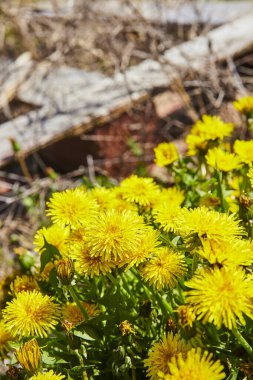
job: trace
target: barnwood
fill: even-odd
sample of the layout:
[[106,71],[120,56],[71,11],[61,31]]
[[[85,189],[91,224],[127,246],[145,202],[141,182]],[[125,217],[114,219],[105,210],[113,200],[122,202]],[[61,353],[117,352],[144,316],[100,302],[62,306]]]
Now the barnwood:
[[102,0],[98,2],[94,1],[92,9],[101,14],[107,15],[109,18],[113,15],[123,19],[135,18],[138,19],[141,15],[146,21],[161,25],[172,24],[181,25],[208,24],[211,26],[218,26],[234,20],[253,10],[253,5],[252,1],[224,1],[214,2],[210,1],[202,2],[176,2],[176,1],[169,3],[165,1],[138,1],[140,2],[127,1],[123,3],[116,0]]
[[97,73],[88,73],[80,70],[63,67],[52,69],[48,62],[39,64],[31,77],[19,87],[18,96],[20,100],[42,106],[38,110],[30,112],[0,126],[0,166],[12,159],[13,155],[9,138],[13,138],[18,141],[24,154],[28,154],[63,138],[75,134],[80,134],[98,124],[107,122],[131,108],[134,102],[142,102],[154,89],[165,90],[176,78],[187,75],[188,70],[203,71],[207,70],[210,60],[221,61],[244,52],[253,46],[252,26],[253,22],[253,12],[233,22],[215,29],[208,33],[206,37],[199,37],[168,50],[156,61],[151,59],[144,61],[140,64],[127,70],[124,74],[116,74],[112,79]]
[[28,77],[34,63],[31,58],[31,56],[29,53],[25,53],[19,56],[17,60],[11,63],[7,61],[0,63],[0,86],[1,90],[0,95],[0,110],[8,105],[11,100],[13,100],[16,95],[18,90],[21,85]]
[[[172,24],[181,25],[208,24],[211,26],[218,26],[234,20],[251,11],[253,7],[251,0],[240,1],[196,2],[179,2],[175,1],[169,2],[161,0],[157,1],[146,0],[140,1],[126,0],[128,1],[108,0],[98,0],[90,3],[87,9],[103,16],[112,17],[118,17],[122,19],[138,19],[141,15],[146,21],[161,25]],[[54,2],[50,1],[36,2],[28,7],[23,7],[18,11],[22,13],[22,17],[34,17],[38,18],[43,17],[54,18],[74,16],[78,9],[82,9],[82,0],[75,1],[58,0]]]

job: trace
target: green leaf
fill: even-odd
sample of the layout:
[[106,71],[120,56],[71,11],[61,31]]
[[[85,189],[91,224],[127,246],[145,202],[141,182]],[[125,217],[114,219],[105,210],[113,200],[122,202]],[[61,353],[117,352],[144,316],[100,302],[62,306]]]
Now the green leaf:
[[51,356],[50,355],[47,351],[43,351],[42,356],[42,362],[48,365],[50,365],[55,364],[56,360],[56,358]]
[[42,273],[45,267],[53,258],[57,257],[61,257],[61,255],[57,248],[50,244],[46,241],[45,236],[44,239],[44,244],[43,249],[44,249],[41,255],[41,260],[40,258],[41,264],[40,273]]
[[85,340],[89,340],[92,341],[96,339],[92,337],[87,333],[85,331],[83,332],[77,330],[73,330],[73,334],[78,337]]
[[100,338],[96,330],[91,326],[87,324],[87,322],[83,321],[78,327],[78,329],[74,329],[73,332],[74,335],[86,340],[100,340]]

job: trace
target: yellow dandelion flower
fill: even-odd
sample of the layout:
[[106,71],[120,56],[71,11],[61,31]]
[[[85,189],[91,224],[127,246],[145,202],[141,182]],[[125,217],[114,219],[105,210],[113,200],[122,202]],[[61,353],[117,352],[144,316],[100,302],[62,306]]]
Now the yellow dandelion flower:
[[217,264],[222,265],[227,267],[246,266],[253,264],[253,251],[249,241],[240,239],[232,239],[232,238],[228,241],[224,241],[220,242],[207,240],[202,242],[202,248],[197,253],[208,260],[210,264]]
[[234,152],[238,155],[242,162],[243,162],[247,164],[252,164],[253,160],[253,140],[246,141],[236,140],[234,144]]
[[144,266],[140,271],[143,278],[147,282],[156,288],[161,289],[166,286],[172,288],[178,283],[178,278],[183,277],[187,270],[185,259],[184,255],[176,252],[167,247],[157,248],[153,256]]
[[202,242],[206,240],[225,241],[238,236],[245,235],[245,231],[243,229],[239,224],[239,221],[235,219],[235,215],[232,214],[230,215],[224,213],[220,213],[214,210],[210,210],[204,206],[193,209],[182,208],[178,216],[177,227],[177,232],[184,237],[188,237],[192,235],[192,234],[196,234]]
[[190,133],[189,133],[186,138],[186,141],[188,148],[187,154],[191,156],[193,156],[197,154],[199,150],[201,151],[205,151],[207,147],[208,143],[208,140],[206,140],[205,136],[200,136]]
[[159,237],[159,233],[151,227],[147,226],[143,234],[140,238],[140,239],[137,243],[133,251],[129,252],[129,257],[117,262],[117,265],[120,267],[127,265],[126,270],[127,270],[136,264],[137,266],[141,263],[147,260],[147,259],[156,249],[161,243],[158,239]]
[[244,314],[253,320],[253,305],[252,301],[253,283],[252,276],[247,276],[241,268],[232,268],[231,270],[226,268],[215,268],[213,269],[199,270],[190,280],[185,283],[191,290],[187,291],[186,300],[193,309],[198,319],[204,323],[208,322],[216,325],[218,329],[223,325],[230,329],[236,328],[238,319],[241,324],[245,326]]
[[232,132],[233,132],[234,126],[232,123],[227,123],[223,122],[219,116],[217,116],[203,115],[202,120],[198,120],[191,130],[191,134],[202,137],[206,140],[211,140],[222,139],[225,137],[231,136]]
[[0,320],[0,357],[4,357],[11,349],[10,344],[13,340],[14,339],[9,331],[7,331],[6,327],[3,320]]
[[61,280],[62,284],[67,285],[69,285],[73,279],[75,271],[74,270],[74,265],[73,261],[69,258],[64,258],[57,261],[55,265],[58,278]]
[[[66,303],[66,304],[62,306],[62,318],[64,321],[68,321],[73,327],[82,322],[86,319],[79,308],[76,303]],[[82,304],[90,318],[93,318],[100,314],[100,309],[94,304],[83,302],[82,303]]]
[[241,161],[239,157],[232,153],[226,152],[222,149],[219,147],[215,147],[217,148],[209,149],[207,155],[205,156],[207,161],[208,165],[214,168],[222,171],[227,172],[231,171],[235,169],[239,169],[241,166]]
[[182,305],[178,307],[176,311],[177,311],[178,315],[179,323],[183,328],[186,327],[192,327],[193,323],[194,322],[196,318],[195,313],[194,313],[192,308],[188,305]]
[[253,112],[253,96],[245,96],[233,102],[234,107],[240,112],[245,114]]
[[97,188],[93,188],[90,193],[91,197],[97,202],[100,211],[105,211],[111,208],[114,200],[114,195],[110,189],[103,187],[95,187]]
[[51,217],[53,222],[62,226],[69,226],[73,228],[76,228],[83,224],[87,223],[95,213],[98,207],[94,199],[91,198],[88,193],[79,188],[69,189],[65,191],[61,192],[55,192],[47,203],[48,209],[46,214]]
[[251,186],[253,187],[253,168],[250,168],[247,174],[247,175],[249,178]]
[[220,198],[216,196],[210,195],[208,195],[201,198],[199,204],[201,206],[212,207],[216,207],[220,205]]
[[133,328],[131,323],[127,320],[125,320],[121,322],[119,326],[120,331],[122,335],[122,336],[127,335],[127,336],[131,334],[135,335],[135,332]]
[[101,256],[90,256],[90,249],[87,245],[83,244],[81,245],[73,245],[72,249],[70,253],[70,257],[75,261],[75,269],[79,274],[88,276],[92,278],[95,276],[105,275],[111,271],[115,266],[115,262],[106,260]]
[[90,249],[90,255],[96,257],[100,256],[106,261],[117,261],[129,257],[130,253],[134,250],[146,227],[143,222],[142,218],[130,211],[126,211],[121,213],[114,210],[112,210],[105,213],[101,213],[98,218],[92,220],[86,230],[86,238],[87,245]]
[[175,187],[169,187],[171,188],[163,189],[161,191],[159,197],[153,206],[153,210],[154,210],[160,205],[164,203],[167,203],[170,207],[181,206],[185,198],[184,192],[183,191],[178,189]]
[[198,120],[192,128],[190,134],[186,138],[186,142],[188,146],[188,154],[193,155],[197,154],[198,150],[206,150],[208,141],[213,140],[220,139],[222,140],[223,138],[231,135],[234,129],[234,125],[230,123],[225,123],[217,116],[203,115],[202,120]]
[[155,222],[159,223],[162,229],[166,232],[175,231],[177,227],[178,221],[178,216],[181,212],[181,208],[178,206],[173,206],[175,205],[170,206],[170,204],[166,203],[161,203],[153,209],[154,217]]
[[157,166],[163,167],[172,163],[178,159],[179,157],[178,152],[176,147],[173,143],[169,143],[163,142],[165,143],[161,143],[156,147],[154,148],[155,156],[155,162]]
[[156,343],[152,346],[147,359],[144,360],[144,366],[147,367],[147,376],[152,380],[158,380],[158,372],[160,371],[167,375],[169,371],[168,363],[172,360],[173,357],[177,357],[181,352],[184,356],[189,349],[187,344],[182,340],[178,334],[169,333],[160,340],[160,341]]
[[44,373],[40,373],[29,378],[29,380],[62,380],[66,378],[65,376],[61,374],[57,374],[52,370],[49,371]]
[[82,226],[80,227],[78,227],[78,228],[71,231],[68,239],[67,242],[68,256],[72,250],[73,245],[75,246],[79,245],[81,246],[85,243],[86,239],[85,237],[86,235],[86,227]]
[[137,204],[144,207],[151,207],[160,194],[160,190],[158,186],[152,178],[139,177],[135,175],[132,175],[121,182],[120,187],[121,194],[123,199],[129,202]]
[[40,366],[41,360],[41,354],[40,349],[38,343],[36,339],[33,339],[26,342],[17,350],[16,355],[17,359],[23,368],[24,368],[30,372],[34,372]]
[[134,212],[138,212],[138,205],[135,203],[131,203],[122,198],[122,193],[120,187],[115,187],[111,189],[110,190],[111,194],[113,197],[112,203],[111,205],[111,209],[114,209],[118,211],[118,212],[122,212],[126,210],[129,210]]
[[20,292],[22,291],[26,291],[39,290],[39,287],[37,282],[34,277],[25,275],[21,276],[17,276],[14,280],[10,285],[10,289],[12,294],[15,295]]
[[45,240],[50,244],[57,248],[60,252],[62,255],[66,254],[67,247],[66,246],[67,240],[69,236],[69,228],[64,226],[61,226],[56,224],[49,227],[43,227],[37,231],[35,235],[34,240],[35,251],[41,253],[45,250],[44,246],[45,244]]
[[215,361],[212,360],[212,354],[206,351],[202,352],[200,348],[193,349],[189,350],[186,355],[179,354],[178,356],[173,358],[169,364],[169,369],[170,373],[163,377],[164,380],[223,380],[226,376],[223,370],[224,368],[221,364],[219,360]]
[[45,295],[43,295],[36,290],[31,291],[24,291],[17,294],[16,298],[9,302],[3,311],[3,318],[7,331],[11,332],[15,336],[29,337],[35,335],[42,337],[46,337],[51,330],[54,329],[58,321],[60,310],[58,305],[54,303],[52,297]]

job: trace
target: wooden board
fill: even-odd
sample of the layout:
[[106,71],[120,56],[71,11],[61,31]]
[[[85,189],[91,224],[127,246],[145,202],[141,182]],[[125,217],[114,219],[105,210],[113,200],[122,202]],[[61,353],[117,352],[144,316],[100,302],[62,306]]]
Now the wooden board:
[[[213,26],[221,25],[234,20],[253,10],[253,4],[251,0],[233,1],[192,1],[186,2],[182,1],[150,0],[135,1],[131,0],[131,6],[122,0],[98,0],[86,5],[87,9],[101,15],[109,17],[117,17],[124,19],[143,17],[146,21],[162,25],[170,24],[187,25],[192,25],[197,23],[206,24]],[[82,4],[82,0],[76,1],[57,0],[53,1],[42,1],[36,2],[31,6],[20,10],[29,17],[65,17],[74,16],[78,8]]]
[[95,1],[92,8],[100,14],[106,14],[109,18],[113,15],[123,19],[128,18],[137,18],[141,15],[146,21],[158,24],[174,24],[181,25],[208,24],[212,26],[218,26],[232,21],[253,10],[253,1],[247,1],[197,1],[187,2],[173,1],[169,2],[160,0],[158,1],[146,1],[130,2],[134,5],[132,7],[117,0],[101,0],[97,2]]
[[[0,125],[0,166],[14,158],[9,138],[14,138],[20,145],[24,154],[28,154],[43,147],[70,135],[82,133],[98,123],[104,123],[131,108],[134,102],[141,102],[155,89],[167,89],[170,84],[176,77],[185,76],[189,69],[192,70],[203,71],[207,70],[210,59],[219,61],[243,52],[252,47],[253,43],[252,27],[253,23],[253,12],[231,23],[215,29],[208,33],[206,37],[200,37],[168,50],[160,57],[159,61],[147,60],[136,66],[132,67],[123,74],[117,74],[112,78],[108,78],[98,73],[89,73],[67,67],[51,68],[49,63],[40,63],[28,80],[19,87],[18,96],[20,100],[42,107],[36,111],[32,111],[13,120]],[[210,54],[209,45],[211,44],[214,55]]]

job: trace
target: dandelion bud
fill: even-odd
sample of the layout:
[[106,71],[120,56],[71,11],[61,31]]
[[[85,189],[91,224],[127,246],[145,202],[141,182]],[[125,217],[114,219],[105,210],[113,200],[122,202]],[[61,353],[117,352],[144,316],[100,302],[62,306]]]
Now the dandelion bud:
[[123,336],[126,335],[134,334],[135,336],[135,332],[133,328],[132,327],[131,323],[129,321],[125,320],[126,321],[121,322],[119,326],[120,331]]
[[20,348],[16,353],[17,359],[23,368],[24,368],[30,372],[33,372],[37,370],[40,365],[41,360],[41,356],[40,349],[38,343],[36,339],[33,339],[23,344]]
[[62,284],[67,285],[69,285],[71,282],[73,278],[74,274],[74,265],[72,260],[68,258],[64,258],[64,259],[59,260],[56,265],[57,276],[58,276],[62,283]]
[[252,199],[248,196],[244,194],[242,194],[239,199],[240,204],[245,208],[248,209],[251,207],[252,203]]
[[12,365],[8,365],[9,367],[6,373],[8,379],[13,379],[13,380],[17,379],[18,380],[20,377],[20,372],[23,370],[20,368],[18,368]]
[[193,321],[195,320],[195,316],[192,310],[189,306],[185,305],[180,305],[177,310],[179,319],[179,323],[183,328],[187,326],[192,327]]
[[175,333],[173,334],[177,333],[177,328],[175,324],[175,323],[172,318],[168,318],[166,322],[166,324],[165,329],[166,333],[171,332]]

